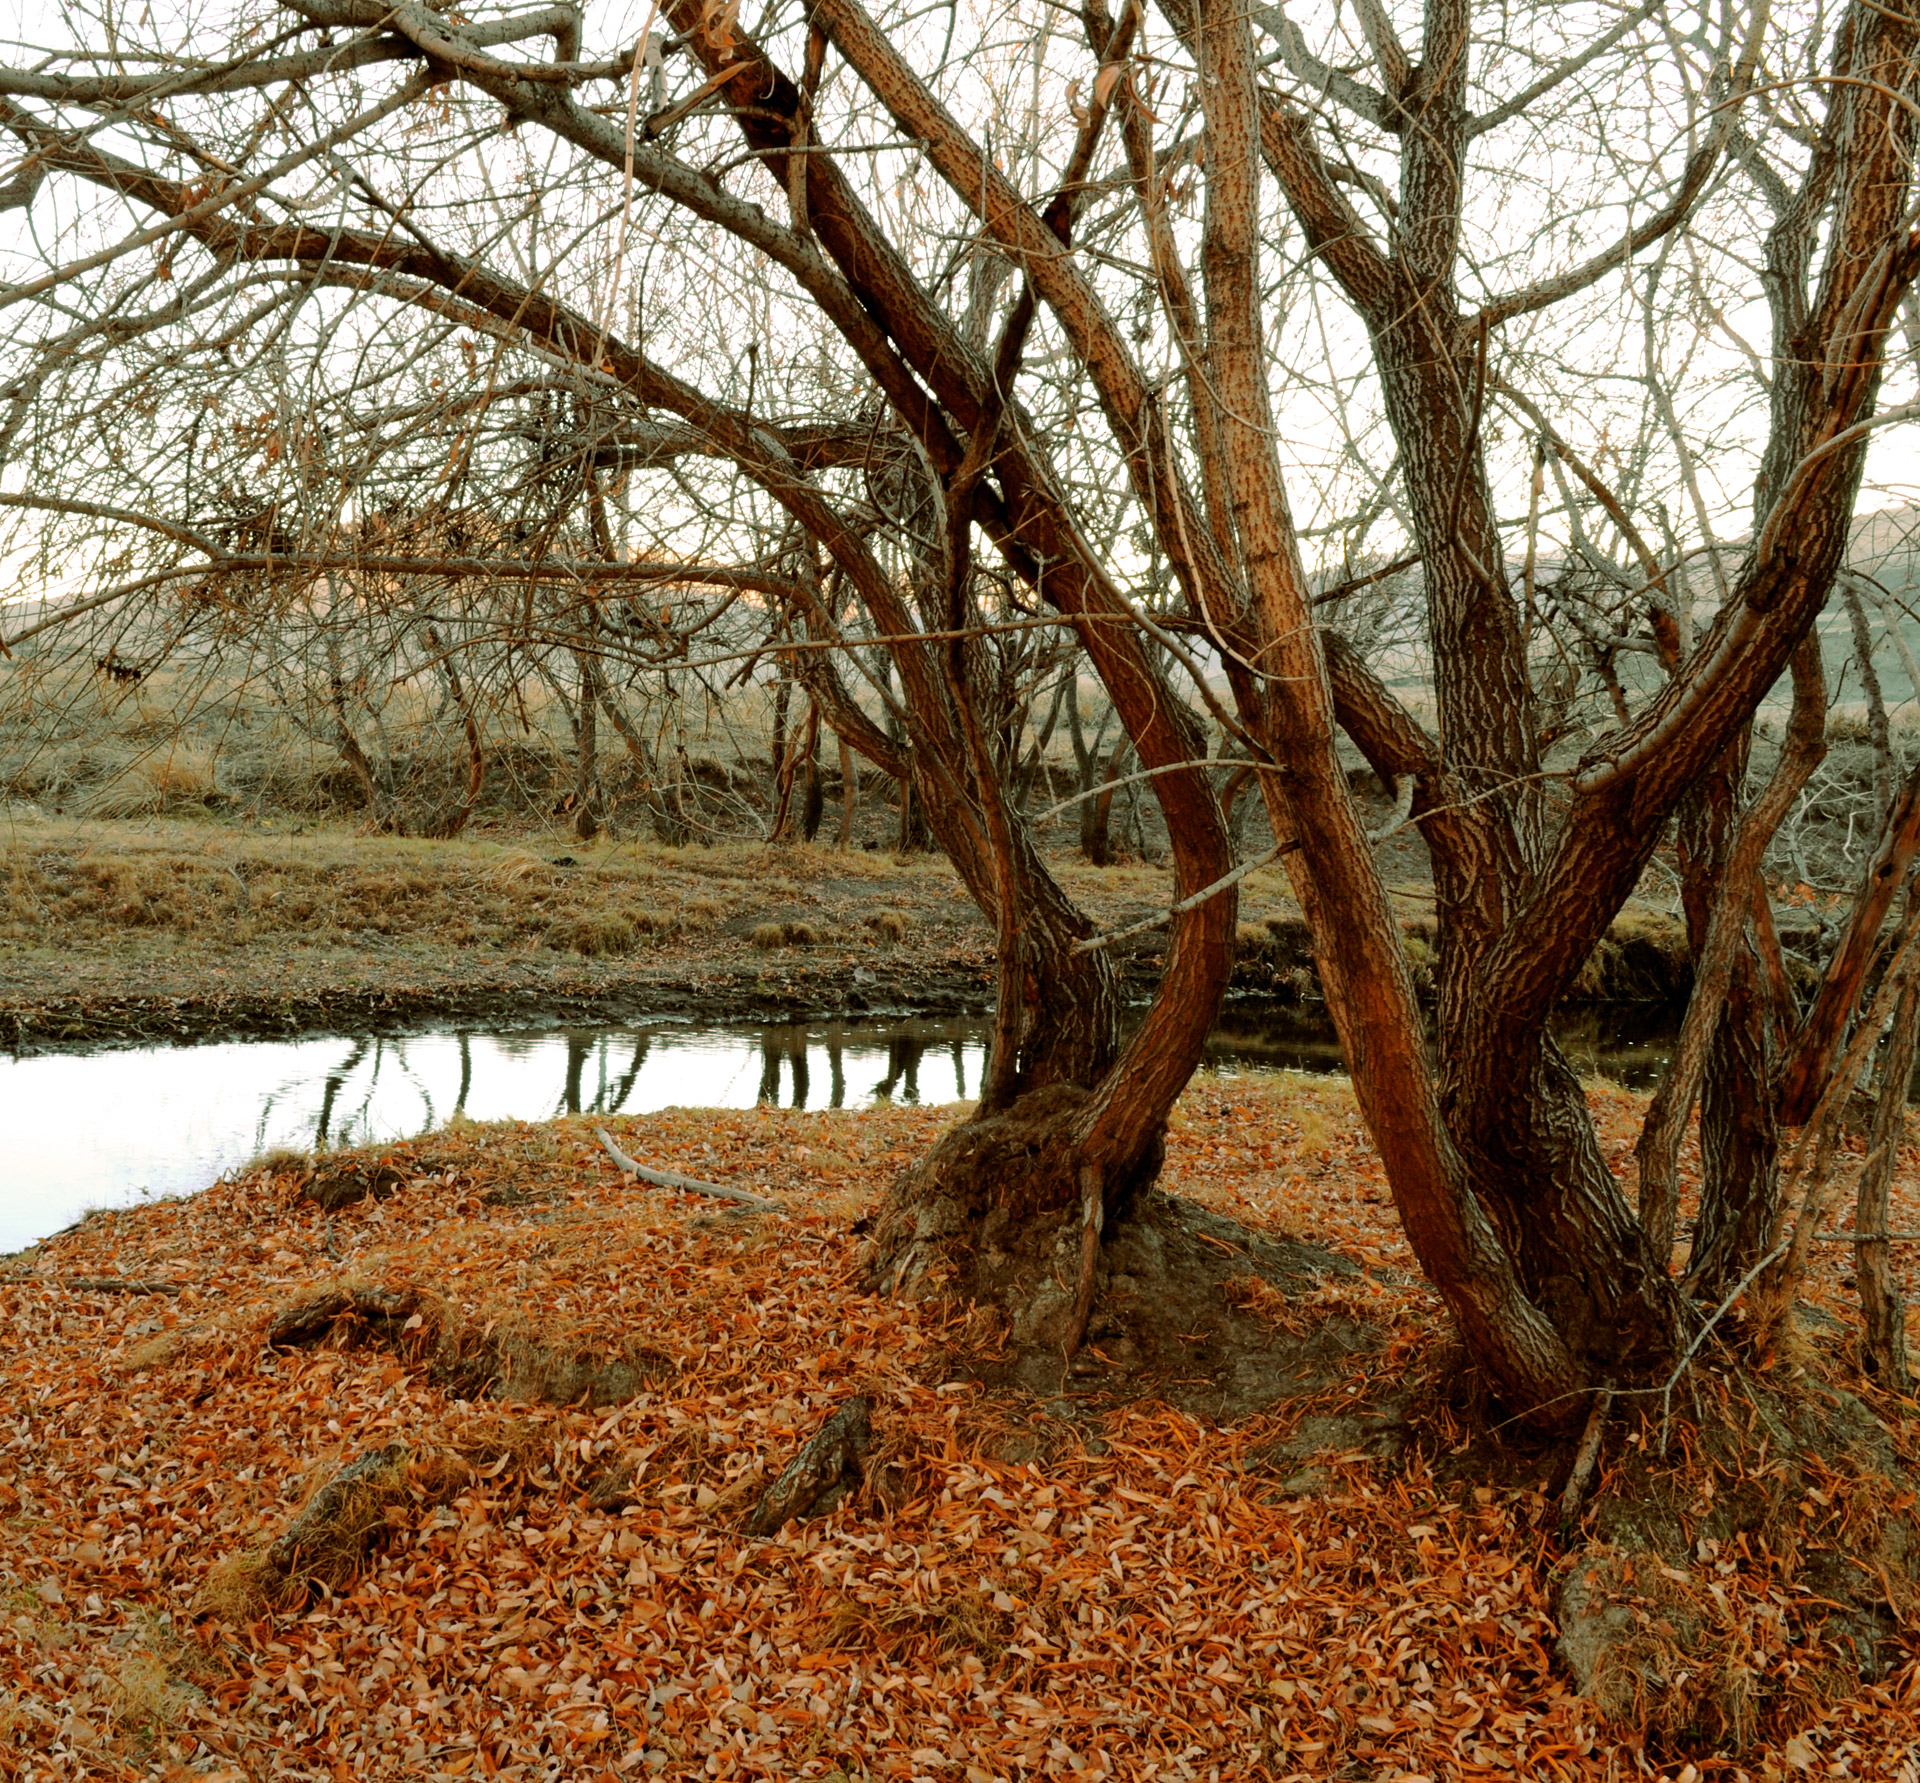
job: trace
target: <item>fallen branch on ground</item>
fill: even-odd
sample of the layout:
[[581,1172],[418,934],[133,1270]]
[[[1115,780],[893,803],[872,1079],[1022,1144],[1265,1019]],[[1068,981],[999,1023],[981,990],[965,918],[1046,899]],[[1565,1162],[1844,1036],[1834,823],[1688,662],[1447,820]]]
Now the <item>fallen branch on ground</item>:
[[727,1186],[708,1182],[673,1172],[653,1169],[642,1165],[624,1153],[605,1129],[596,1128],[595,1132],[614,1163],[624,1171],[644,1181],[657,1185],[729,1200],[761,1210],[784,1215],[787,1211],[784,1203]]
[[0,1285],[34,1284],[64,1288],[79,1292],[178,1296],[189,1284],[168,1281],[107,1277],[67,1277],[45,1276],[30,1273],[0,1277]]

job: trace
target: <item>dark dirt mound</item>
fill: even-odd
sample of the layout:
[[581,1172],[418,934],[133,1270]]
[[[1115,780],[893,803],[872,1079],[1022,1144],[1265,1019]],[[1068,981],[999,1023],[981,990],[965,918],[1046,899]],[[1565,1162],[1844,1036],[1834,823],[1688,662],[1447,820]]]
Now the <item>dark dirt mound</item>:
[[1383,1334],[1365,1320],[1298,1305],[1332,1278],[1358,1275],[1356,1266],[1319,1246],[1272,1238],[1190,1202],[1155,1190],[1139,1195],[1106,1232],[1086,1338],[1068,1366],[1051,1328],[1070,1301],[1081,1239],[1077,1217],[1062,1217],[1051,1248],[1053,1265],[1038,1288],[1010,1260],[983,1273],[1000,1306],[1030,1294],[1020,1315],[1007,1319],[1007,1343],[1000,1357],[970,1370],[987,1384],[1108,1402],[1138,1396],[1156,1397],[1192,1415],[1229,1423],[1288,1399],[1316,1392],[1348,1374],[1352,1358],[1377,1346]]
[[[864,1269],[879,1291],[945,1300],[971,1309],[966,1356],[956,1358],[955,1371],[999,1387],[1102,1403],[1150,1395],[1196,1415],[1227,1422],[1326,1385],[1346,1372],[1347,1359],[1379,1342],[1376,1328],[1317,1303],[1327,1281],[1360,1274],[1354,1264],[1319,1246],[1280,1239],[1144,1185],[1119,1197],[1103,1233],[1085,1342],[1067,1355],[1082,1248],[1081,1213],[1062,1188],[1073,1182],[1071,1119],[1085,1092],[1059,1086],[1028,1096],[1004,1112],[956,1127],[902,1177],[879,1215]],[[1310,1293],[1317,1302],[1303,1317],[1295,1306]],[[1149,1182],[1160,1161],[1156,1154],[1140,1172]]]
[[329,1214],[368,1198],[384,1199],[401,1187],[406,1180],[401,1172],[383,1161],[375,1159],[349,1158],[319,1165],[307,1173],[298,1186],[300,1196],[315,1203]]

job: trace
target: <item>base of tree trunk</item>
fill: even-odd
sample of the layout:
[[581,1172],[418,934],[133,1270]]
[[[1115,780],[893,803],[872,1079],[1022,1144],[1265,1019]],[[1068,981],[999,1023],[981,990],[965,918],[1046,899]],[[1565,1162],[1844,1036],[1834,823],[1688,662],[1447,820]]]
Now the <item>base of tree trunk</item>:
[[1083,1246],[1072,1119],[1087,1101],[1084,1091],[1058,1085],[955,1129],[900,1178],[877,1218],[864,1272],[874,1290],[970,1308],[971,1319],[951,1372],[1026,1393],[1102,1403],[1151,1394],[1195,1415],[1229,1422],[1344,1378],[1356,1353],[1376,1347],[1382,1334],[1366,1321],[1308,1301],[1330,1282],[1361,1275],[1356,1265],[1317,1245],[1275,1238],[1150,1186],[1160,1162],[1160,1147],[1111,1206],[1097,1260],[1094,1298],[1083,1344],[1067,1354]]

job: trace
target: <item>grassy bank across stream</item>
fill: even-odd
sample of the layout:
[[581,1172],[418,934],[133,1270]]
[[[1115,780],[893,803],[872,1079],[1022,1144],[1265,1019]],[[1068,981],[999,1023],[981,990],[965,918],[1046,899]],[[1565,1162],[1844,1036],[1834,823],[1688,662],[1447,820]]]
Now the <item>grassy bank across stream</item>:
[[[1046,1400],[981,1387],[968,1329],[858,1289],[862,1216],[959,1109],[675,1111],[613,1123],[620,1146],[648,1163],[780,1199],[783,1219],[636,1183],[614,1167],[586,1122],[470,1127],[326,1164],[331,1210],[314,1201],[312,1160],[273,1158],[193,1199],[100,1216],[10,1262],[0,1283],[9,1461],[0,1477],[0,1769],[29,1783],[68,1777],[721,1777],[801,1779],[1529,1779],[1909,1777],[1920,1732],[1915,1669],[1892,1638],[1867,1681],[1830,1629],[1816,1562],[1884,1514],[1866,1476],[1842,1473],[1750,1536],[1640,1560],[1619,1605],[1648,1624],[1640,1655],[1691,1647],[1668,1721],[1640,1714],[1603,1671],[1583,1697],[1556,1619],[1564,1579],[1632,1565],[1606,1525],[1611,1494],[1707,1507],[1731,1489],[1688,1432],[1658,1461],[1628,1418],[1609,1447],[1586,1523],[1563,1530],[1552,1499],[1562,1456],[1485,1426],[1434,1296],[1414,1271],[1345,1084],[1273,1074],[1196,1083],[1175,1113],[1164,1186],[1258,1230],[1324,1245],[1343,1269],[1261,1308],[1280,1334],[1337,1316],[1371,1331],[1329,1385],[1225,1429],[1151,1398],[1113,1403],[1088,1381]],[[1916,1407],[1878,1394],[1851,1366],[1852,1286],[1839,1247],[1825,1247],[1802,1330],[1771,1375],[1862,1397],[1902,1454],[1914,1452]],[[764,1537],[745,1532],[750,1510],[827,1416],[864,1394],[874,1433],[862,1476],[836,1504]],[[1608,1159],[1625,1174],[1643,1101],[1603,1084],[1591,1093]],[[1920,1226],[1920,1156],[1902,1151],[1895,1221]]]
[[[210,814],[111,821],[18,816],[0,821],[0,1047],[47,1046],[378,1029],[437,1022],[537,1023],[671,1014],[716,1019],[795,1018],[875,1009],[936,1014],[981,1010],[992,999],[992,932],[943,857],[739,842],[689,848],[523,831],[441,841],[299,825],[238,822]],[[1318,1007],[1311,941],[1281,871],[1267,867],[1243,883],[1235,991],[1293,1007]],[[1670,1000],[1688,981],[1685,934],[1671,915],[1634,904],[1617,922],[1577,987],[1587,1001]],[[1126,927],[1164,908],[1173,893],[1166,868],[1136,861],[1097,869],[1069,850],[1050,862],[1072,895],[1101,927]],[[1411,881],[1393,888],[1417,981],[1430,984],[1435,959],[1432,887]],[[1147,997],[1158,977],[1166,933],[1150,930],[1115,951],[1129,996]]]

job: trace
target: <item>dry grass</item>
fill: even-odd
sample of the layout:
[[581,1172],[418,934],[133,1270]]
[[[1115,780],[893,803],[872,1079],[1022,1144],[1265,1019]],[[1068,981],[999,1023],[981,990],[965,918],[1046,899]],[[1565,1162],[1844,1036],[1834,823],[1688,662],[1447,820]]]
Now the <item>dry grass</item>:
[[[624,841],[534,847],[480,836],[449,841],[367,835],[344,830],[285,831],[170,819],[72,822],[13,819],[0,832],[0,946],[91,951],[135,947],[259,947],[415,946],[614,959],[708,936],[778,877],[796,902],[834,900],[944,903],[953,880],[945,861],[922,857],[897,868],[872,855],[821,848],[774,849],[748,844],[685,850]],[[817,923],[794,919],[783,924],[777,946],[816,946],[824,932]],[[906,931],[906,916],[891,907],[882,913]]]

